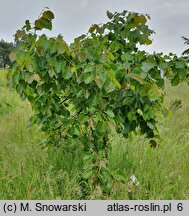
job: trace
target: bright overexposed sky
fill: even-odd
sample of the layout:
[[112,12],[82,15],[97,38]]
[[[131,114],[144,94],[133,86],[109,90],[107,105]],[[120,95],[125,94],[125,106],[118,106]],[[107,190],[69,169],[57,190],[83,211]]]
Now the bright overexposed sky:
[[7,41],[13,41],[13,36],[17,29],[21,28],[23,26],[26,19],[33,21],[37,18],[44,7],[47,6],[54,12],[55,16],[53,23],[53,31],[48,35],[53,36],[62,34],[66,42],[70,43],[76,37],[87,32],[90,26],[95,23],[102,23],[107,21],[106,15],[106,11],[109,10],[112,12],[121,12],[124,10],[133,11],[143,13],[147,13],[151,16],[151,20],[148,23],[151,29],[155,30],[156,34],[152,36],[154,43],[145,49],[150,52],[154,51],[167,53],[172,52],[180,55],[187,47],[183,43],[181,36],[189,37],[189,0],[0,0],[0,39],[3,39]]

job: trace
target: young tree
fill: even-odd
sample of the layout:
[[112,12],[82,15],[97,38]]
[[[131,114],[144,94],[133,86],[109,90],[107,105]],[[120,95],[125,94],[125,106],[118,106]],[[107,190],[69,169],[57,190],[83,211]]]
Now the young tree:
[[182,81],[188,79],[189,71],[186,59],[180,58],[173,54],[164,56],[162,52],[151,54],[138,50],[138,45],[150,45],[153,41],[149,38],[154,32],[147,27],[148,15],[127,12],[115,13],[107,12],[109,22],[99,25],[95,24],[90,27],[88,33],[77,38],[69,47],[60,35],[55,38],[49,38],[45,35],[37,35],[37,31],[45,28],[51,30],[54,14],[50,11],[44,11],[32,27],[28,20],[22,30],[18,30],[16,35],[19,45],[16,52],[11,53],[10,58],[15,62],[12,72],[14,86],[22,98],[26,98],[31,102],[34,114],[31,122],[42,124],[42,130],[48,134],[49,143],[56,145],[74,145],[82,148],[85,153],[83,160],[83,167],[80,182],[84,195],[95,192],[110,193],[114,182],[123,180],[123,176],[109,168],[109,154],[111,150],[110,135],[113,129],[127,138],[132,131],[136,131],[147,136],[154,145],[159,135],[159,127],[163,123],[165,107],[163,102],[165,97],[164,80],[170,80],[173,85],[177,85]]
[[0,67],[5,69],[7,67],[5,66],[10,66],[11,68],[12,64],[12,63],[9,58],[9,55],[14,49],[15,48],[13,43],[11,43],[7,42],[2,39],[1,38],[0,45]]

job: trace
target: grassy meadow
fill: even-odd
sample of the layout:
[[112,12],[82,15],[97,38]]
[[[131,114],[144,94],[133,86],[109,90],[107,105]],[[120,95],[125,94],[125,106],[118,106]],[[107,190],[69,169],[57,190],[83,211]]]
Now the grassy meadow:
[[[40,143],[45,137],[37,126],[30,127],[29,119],[32,114],[30,104],[26,101],[22,101],[17,93],[13,90],[6,87],[6,73],[0,70],[0,199],[78,199],[82,196],[78,182],[82,163],[82,154],[81,150],[76,148],[70,149],[56,149],[52,147],[46,148]],[[142,136],[133,136],[131,140],[126,140],[114,134],[113,136],[112,152],[110,158],[110,165],[112,169],[119,170],[127,174],[126,184],[114,185],[112,194],[104,199],[189,199],[189,86],[183,84],[176,87],[166,86],[167,94],[165,102],[169,108],[172,100],[182,100],[182,107],[178,106],[173,106],[171,112],[166,120],[164,129],[162,133],[162,140],[156,149],[151,148],[148,141]],[[133,184],[130,178],[133,175],[137,178],[137,184]],[[90,196],[91,199],[96,197]]]

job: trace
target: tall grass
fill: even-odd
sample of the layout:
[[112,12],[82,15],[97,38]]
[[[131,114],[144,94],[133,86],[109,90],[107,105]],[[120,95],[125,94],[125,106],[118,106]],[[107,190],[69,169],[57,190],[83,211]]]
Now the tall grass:
[[137,177],[140,184],[138,186],[134,185],[130,186],[129,184],[123,188],[122,192],[114,197],[118,199],[120,198],[141,199],[189,199],[189,170],[188,166],[189,162],[189,102],[189,88],[187,85],[183,84],[174,88],[167,84],[167,91],[166,104],[169,108],[171,100],[181,99],[182,103],[182,108],[175,107],[170,114],[165,123],[165,128],[162,134],[162,140],[159,144],[159,147],[155,149],[151,148],[148,141],[143,137],[135,136],[133,141],[125,141],[118,138],[114,142],[114,150],[112,156],[113,164],[126,172],[130,176],[134,174]]
[[44,136],[39,130],[37,126],[30,127],[29,119],[32,114],[32,111],[30,105],[27,101],[22,101],[16,92],[5,87],[0,87],[0,167],[0,199],[70,199],[78,196],[79,188],[77,183],[78,169],[77,164],[79,160],[77,153],[73,159],[73,154],[67,153],[62,149],[57,152],[56,149],[49,149],[45,148],[40,144],[40,140],[44,138]]
[[[38,126],[30,126],[29,121],[32,111],[29,103],[21,100],[14,90],[11,90],[4,86],[6,77],[1,71],[0,76],[0,199],[80,199],[81,193],[78,181],[80,174],[82,159],[82,152],[79,148],[67,149],[63,148],[58,150],[52,147],[47,148],[42,145],[41,140],[46,136],[39,130]],[[142,136],[133,136],[133,140],[126,140],[114,134],[110,164],[111,168],[123,172],[127,176],[126,183],[115,186],[111,195],[104,198],[109,199],[189,199],[189,171],[188,167],[189,161],[189,130],[189,88],[184,84],[174,88],[167,86],[167,94],[166,103],[169,107],[171,101],[177,99],[182,99],[182,108],[175,107],[165,123],[165,129],[162,135],[162,140],[156,149],[151,148],[146,138]],[[130,177],[132,175],[136,176],[138,184],[133,183]]]

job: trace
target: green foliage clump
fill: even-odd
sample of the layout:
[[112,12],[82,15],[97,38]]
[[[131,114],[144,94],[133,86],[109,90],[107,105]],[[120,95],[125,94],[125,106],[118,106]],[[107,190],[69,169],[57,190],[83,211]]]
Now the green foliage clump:
[[80,183],[85,194],[89,191],[101,193],[110,193],[114,182],[124,180],[123,176],[109,169],[110,134],[113,129],[127,138],[132,131],[138,131],[153,140],[159,137],[159,126],[163,123],[165,108],[163,103],[165,95],[164,86],[165,79],[171,80],[171,85],[177,85],[182,81],[188,79],[189,70],[186,59],[178,57],[172,54],[165,56],[161,53],[150,54],[138,49],[138,45],[150,45],[153,41],[149,38],[154,32],[148,28],[147,21],[150,17],[146,15],[124,11],[119,13],[106,12],[110,22],[99,25],[95,24],[90,27],[88,33],[77,38],[68,46],[60,34],[55,38],[48,38],[45,34],[39,35],[36,32],[45,28],[51,30],[54,14],[48,10],[42,13],[39,19],[35,21],[34,26],[27,20],[22,30],[18,30],[15,36],[18,44],[17,51],[11,53],[10,58],[15,62],[12,71],[13,82],[14,86],[23,99],[27,98],[31,103],[34,113],[31,122],[42,124],[42,130],[48,134],[48,142],[57,145],[75,145],[83,149],[85,153],[83,170]]

